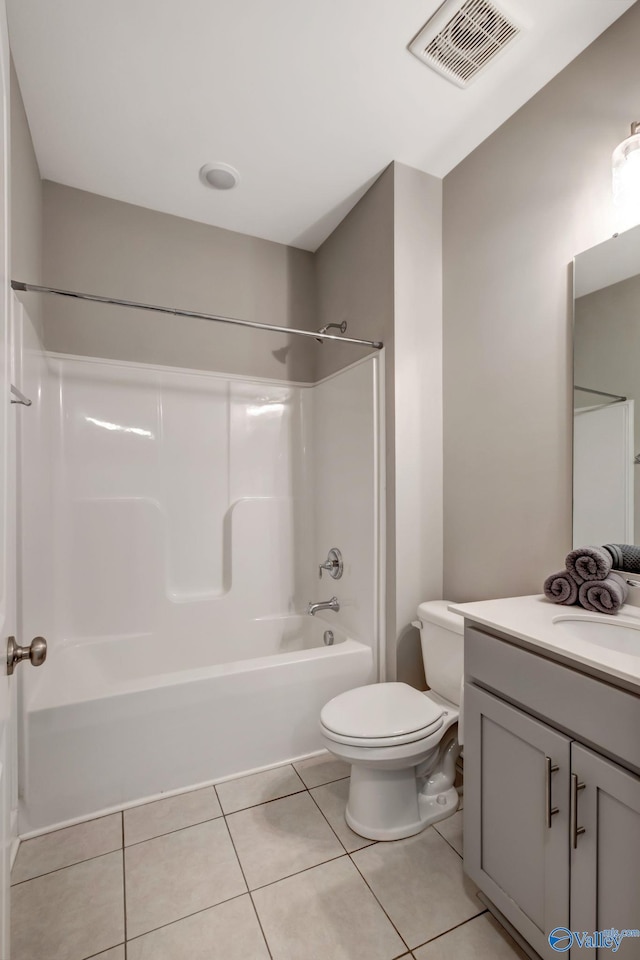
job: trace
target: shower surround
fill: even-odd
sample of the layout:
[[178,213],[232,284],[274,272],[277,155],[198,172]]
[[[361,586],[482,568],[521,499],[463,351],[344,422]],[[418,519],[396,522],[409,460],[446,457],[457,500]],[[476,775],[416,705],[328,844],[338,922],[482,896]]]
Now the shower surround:
[[[21,471],[26,483],[21,512],[24,635],[46,634],[50,656],[42,671],[22,671],[23,729],[20,832],[24,834],[146,798],[278,763],[321,749],[316,718],[324,702],[342,691],[378,678],[380,609],[380,361],[372,356],[316,385],[301,385],[43,353],[25,314],[23,387],[36,401],[22,422]],[[346,571],[342,580],[318,579],[318,565],[333,545],[343,550]],[[335,591],[341,602],[341,613],[312,618],[305,615],[308,600],[328,599]],[[334,629],[335,646],[322,645],[326,627]]]

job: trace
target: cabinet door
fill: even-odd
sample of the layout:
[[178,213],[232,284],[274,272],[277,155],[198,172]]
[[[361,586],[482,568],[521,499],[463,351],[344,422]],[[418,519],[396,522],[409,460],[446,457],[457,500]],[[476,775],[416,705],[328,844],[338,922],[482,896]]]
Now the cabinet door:
[[569,919],[569,793],[570,739],[475,686],[466,684],[464,704],[464,756],[465,772],[464,825],[464,869],[487,896],[540,955],[550,960],[558,954],[549,946],[548,935],[556,926],[566,926]]
[[[576,811],[575,824],[571,825],[571,895],[570,930],[590,933],[615,928],[619,930],[640,928],[640,778],[574,742],[571,749],[573,782],[572,801]],[[625,960],[640,960],[640,938],[625,938],[615,956]],[[601,949],[588,952],[601,959],[612,956],[612,949]],[[572,956],[586,952],[580,949],[571,951]]]

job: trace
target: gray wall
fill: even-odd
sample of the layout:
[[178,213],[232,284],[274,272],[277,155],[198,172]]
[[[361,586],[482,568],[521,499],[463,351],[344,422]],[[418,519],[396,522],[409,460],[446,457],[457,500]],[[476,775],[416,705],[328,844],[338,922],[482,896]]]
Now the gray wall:
[[[385,344],[386,482],[386,552],[385,607],[388,677],[425,687],[418,633],[411,625],[419,602],[442,597],[442,316],[441,181],[402,164],[392,163],[316,253],[318,324],[348,320],[347,334],[368,339],[381,339]],[[318,352],[317,377],[327,375],[362,356],[361,349],[344,347],[337,350],[325,344]]]
[[[34,151],[30,132],[14,67],[11,62],[10,87],[11,133],[10,183],[11,197],[11,278],[36,283],[41,282],[42,270],[42,183]],[[42,311],[41,299],[29,294],[25,300],[28,304],[30,314],[37,328],[41,331]]]
[[[348,321],[346,336],[383,341],[393,356],[394,274],[394,165],[391,164],[315,253],[318,320],[319,327],[331,322]],[[336,347],[326,342],[317,353],[316,374],[319,380],[366,355],[360,347]]]
[[450,599],[467,600],[541,592],[543,577],[560,566],[571,544],[571,339],[570,264],[574,255],[614,233],[610,164],[612,149],[626,136],[640,104],[638,49],[640,38],[640,7],[638,3],[444,179],[443,228],[444,252],[444,465],[445,489],[444,592]]
[[[138,301],[236,317],[260,323],[315,329],[316,323],[313,255],[301,250],[139,207],[46,181],[44,185],[44,278],[47,285]],[[50,297],[44,303],[45,345],[55,351],[299,381],[313,380],[316,341],[270,333],[257,333],[225,325]]]
[[395,180],[394,227],[394,328],[395,544],[395,626],[389,646],[390,675],[397,662],[397,678],[419,687],[425,686],[418,631],[410,625],[416,619],[418,603],[442,597],[443,503],[442,302],[442,181],[405,165],[394,163]]
[[[346,320],[348,324],[347,335],[384,341],[385,347],[385,416],[386,426],[385,501],[386,523],[385,626],[387,641],[387,667],[392,677],[395,673],[395,599],[396,577],[395,544],[395,458],[394,329],[394,168],[391,164],[315,253],[319,325]],[[361,348],[345,347],[338,350],[325,343],[318,352],[316,373],[319,380],[363,356]]]

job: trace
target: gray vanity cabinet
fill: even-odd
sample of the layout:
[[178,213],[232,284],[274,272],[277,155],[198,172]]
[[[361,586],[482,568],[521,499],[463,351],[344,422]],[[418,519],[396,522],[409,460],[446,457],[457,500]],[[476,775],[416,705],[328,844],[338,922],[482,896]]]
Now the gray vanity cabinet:
[[[571,889],[570,930],[593,931],[614,927],[620,930],[640,927],[640,779],[617,765],[577,743],[572,743],[572,765],[571,806],[575,813],[571,818]],[[623,960],[640,960],[640,939],[625,939],[615,955]],[[597,953],[609,956],[609,950]]]
[[464,804],[465,870],[495,905],[541,956],[550,959],[559,955],[549,947],[548,934],[554,927],[566,925],[569,917],[569,882],[568,813],[571,742],[569,738],[477,687],[467,686],[465,690],[465,800]]
[[[464,761],[465,765],[464,869],[501,914],[544,960],[558,957],[547,940],[555,926],[592,934],[597,930],[640,928],[640,698],[637,694],[525,649],[504,635],[498,637],[467,623],[465,631]],[[615,954],[608,948],[586,950],[574,944],[567,956],[640,960],[640,938],[626,938]]]

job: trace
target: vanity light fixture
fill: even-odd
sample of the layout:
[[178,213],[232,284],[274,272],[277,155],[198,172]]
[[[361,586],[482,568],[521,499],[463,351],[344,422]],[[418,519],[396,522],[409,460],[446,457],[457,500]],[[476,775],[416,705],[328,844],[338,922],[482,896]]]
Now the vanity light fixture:
[[640,223],[640,121],[636,121],[631,124],[631,134],[617,146],[613,153],[612,161],[613,173],[613,193],[615,206],[619,209],[620,229],[626,229]]

